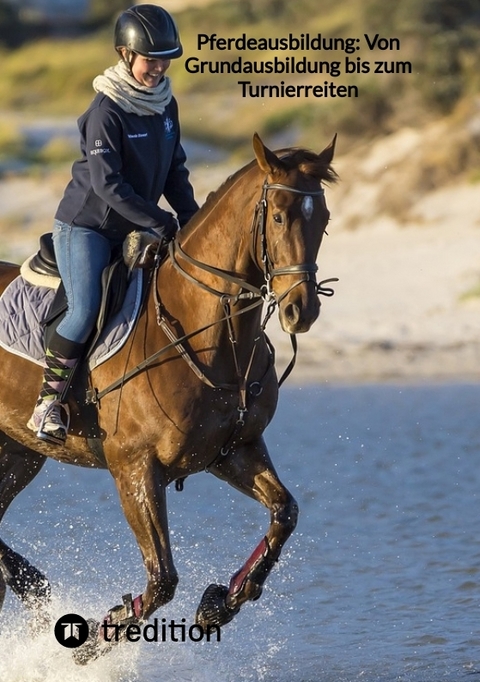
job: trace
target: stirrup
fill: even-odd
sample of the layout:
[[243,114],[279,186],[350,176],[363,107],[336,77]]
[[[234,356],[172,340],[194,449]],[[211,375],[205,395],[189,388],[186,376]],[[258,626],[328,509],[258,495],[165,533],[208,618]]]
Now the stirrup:
[[[49,402],[41,421],[36,435],[41,440],[55,444],[61,445],[65,443],[68,434],[70,422],[70,411],[68,405],[62,403],[58,400],[49,401]],[[45,421],[54,409],[64,410],[63,411],[66,417],[66,424],[61,419],[61,423],[56,430],[48,431],[44,430]]]

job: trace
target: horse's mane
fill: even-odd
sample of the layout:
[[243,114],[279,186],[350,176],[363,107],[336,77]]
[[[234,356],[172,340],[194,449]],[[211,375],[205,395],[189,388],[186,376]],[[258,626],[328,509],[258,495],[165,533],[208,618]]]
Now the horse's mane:
[[[316,153],[308,149],[302,148],[285,148],[275,152],[282,164],[287,174],[290,170],[298,169],[302,173],[317,180],[332,183],[337,182],[337,174],[330,165],[325,163]],[[212,205],[216,205],[222,196],[228,192],[232,186],[246,174],[254,168],[258,168],[257,161],[254,159],[232,174],[215,190],[209,193],[204,203],[196,215],[200,218],[211,209]]]

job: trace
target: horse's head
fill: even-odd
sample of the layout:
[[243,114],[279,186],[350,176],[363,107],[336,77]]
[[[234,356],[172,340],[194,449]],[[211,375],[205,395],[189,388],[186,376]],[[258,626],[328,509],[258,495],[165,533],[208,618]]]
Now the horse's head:
[[262,267],[266,280],[279,305],[279,317],[283,330],[292,334],[308,331],[320,312],[315,272],[317,256],[329,217],[321,181],[334,181],[336,176],[330,165],[334,152],[335,140],[319,154],[300,149],[293,149],[280,152],[278,156],[263,144],[255,133],[253,144],[258,165],[265,175],[262,198],[257,208],[256,229],[256,260]]

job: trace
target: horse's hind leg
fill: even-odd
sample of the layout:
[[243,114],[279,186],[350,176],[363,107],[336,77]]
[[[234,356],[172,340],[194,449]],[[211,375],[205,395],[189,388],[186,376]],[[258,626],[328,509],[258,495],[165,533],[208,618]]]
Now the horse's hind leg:
[[240,491],[265,505],[270,510],[270,524],[266,534],[245,564],[232,577],[228,588],[211,584],[204,594],[196,616],[197,623],[203,626],[212,625],[222,625],[230,621],[245,601],[259,599],[263,585],[279,556],[283,546],[293,531],[297,523],[298,509],[297,503],[279,479],[272,464],[263,439],[260,439],[254,443],[242,446],[218,462],[210,471]]
[[[33,479],[38,473],[46,460],[44,456],[27,449],[0,432],[0,521],[13,500]],[[0,610],[5,596],[6,585],[10,587],[17,596],[29,607],[36,607],[50,599],[50,586],[45,576],[20,555],[12,550],[0,539]]]

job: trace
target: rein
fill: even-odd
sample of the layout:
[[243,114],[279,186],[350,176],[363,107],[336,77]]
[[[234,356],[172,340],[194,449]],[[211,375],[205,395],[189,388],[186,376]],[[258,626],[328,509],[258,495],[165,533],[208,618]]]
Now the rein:
[[[176,240],[172,240],[169,245],[169,257],[174,268],[186,279],[207,292],[220,298],[225,314],[219,319],[180,337],[176,337],[161,310],[162,306],[157,289],[157,278],[161,260],[159,253],[160,245],[155,258],[154,273],[154,300],[158,325],[171,341],[121,377],[101,391],[93,390],[88,392],[86,403],[98,403],[105,395],[118,388],[150,366],[169,350],[175,348],[200,380],[211,387],[229,390],[239,390],[238,418],[235,429],[228,442],[221,450],[221,455],[225,456],[231,449],[239,428],[244,425],[244,417],[247,411],[248,380],[259,340],[264,336],[270,351],[271,360],[261,380],[253,382],[250,386],[250,391],[256,395],[261,393],[263,380],[273,365],[274,349],[264,332],[267,323],[278,305],[296,286],[309,281],[314,283],[318,295],[333,296],[334,290],[323,285],[339,280],[332,278],[317,283],[315,275],[318,269],[316,263],[304,263],[274,268],[273,263],[268,253],[266,236],[267,200],[267,191],[274,189],[281,189],[302,195],[319,196],[324,194],[323,188],[314,192],[301,190],[287,185],[276,183],[269,184],[265,179],[262,188],[262,195],[256,205],[251,227],[253,256],[254,261],[263,273],[265,284],[259,288],[232,274],[197,260],[187,254]],[[191,357],[183,345],[185,341],[223,322],[227,322],[238,384],[215,384],[211,382],[195,361]],[[246,371],[242,373],[238,361],[232,319],[261,306],[265,302],[269,305],[254,343]],[[213,288],[189,274],[178,262],[179,257],[192,265],[239,287],[241,291],[234,296]],[[278,299],[270,285],[271,280],[277,276],[288,275],[297,273],[306,275],[292,284]],[[297,347],[295,334],[290,334],[293,352],[293,356],[278,383],[280,387],[293,369],[296,361]],[[231,307],[242,300],[253,300],[251,304],[232,313]],[[256,259],[256,245],[259,238],[261,239],[261,268]]]

